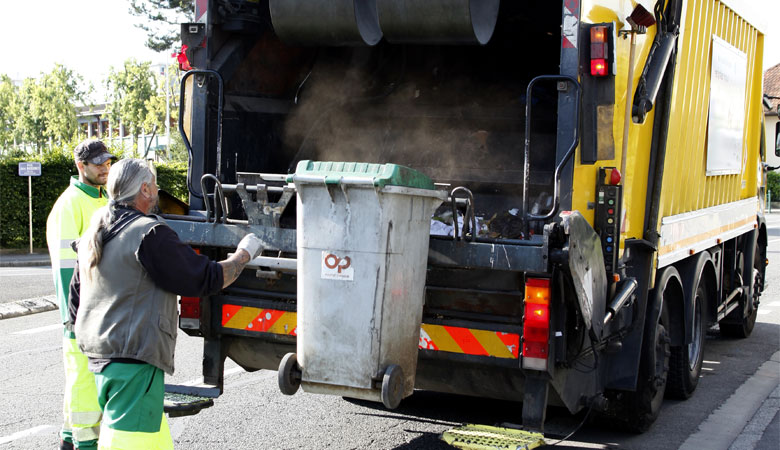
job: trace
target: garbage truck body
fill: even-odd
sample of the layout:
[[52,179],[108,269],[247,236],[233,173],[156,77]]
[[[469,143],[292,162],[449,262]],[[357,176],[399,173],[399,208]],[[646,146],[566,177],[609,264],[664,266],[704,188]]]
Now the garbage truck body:
[[[297,226],[308,226],[332,233],[327,223],[299,222],[301,167],[320,162],[346,162],[369,171],[395,164],[429,177],[444,194],[427,230],[427,261],[414,268],[425,282],[414,373],[407,374],[416,389],[521,401],[523,426],[542,430],[548,404],[562,406],[574,413],[589,407],[613,416],[631,429],[646,430],[658,415],[664,395],[683,399],[693,395],[701,371],[705,332],[718,323],[722,335],[748,337],[755,322],[766,266],[766,229],[760,197],[763,151],[760,147],[762,28],[748,1],[676,0],[627,2],[612,0],[518,1],[416,0],[205,0],[196,2],[196,22],[181,25],[189,70],[183,77],[179,126],[190,155],[188,174],[189,209],[163,216],[184,241],[217,260],[233,249],[244,234],[252,231],[263,240],[265,251],[234,284],[212,297],[181,299],[180,329],[204,340],[203,381],[221,393],[226,357],[248,370],[291,368],[282,358],[296,350],[301,302],[297,292],[300,279],[324,279],[325,260],[301,270]],[[339,327],[341,322],[330,315],[318,327]],[[371,382],[380,390],[384,374],[377,368]],[[331,199],[349,194],[331,186]],[[361,371],[359,359],[341,361]],[[343,345],[361,345],[362,333]]]

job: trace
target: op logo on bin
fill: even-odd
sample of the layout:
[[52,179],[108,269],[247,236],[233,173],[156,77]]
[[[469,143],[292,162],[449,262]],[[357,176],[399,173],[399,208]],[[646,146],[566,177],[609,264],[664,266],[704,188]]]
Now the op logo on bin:
[[350,257],[346,256],[339,256],[333,252],[322,251],[321,279],[331,279],[352,281],[354,277],[354,270],[352,266]]

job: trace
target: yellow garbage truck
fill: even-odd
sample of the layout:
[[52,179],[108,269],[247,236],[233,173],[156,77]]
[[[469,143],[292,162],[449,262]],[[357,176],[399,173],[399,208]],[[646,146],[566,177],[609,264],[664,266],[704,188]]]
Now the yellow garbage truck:
[[[262,238],[264,249],[234,284],[210,298],[180,298],[180,330],[203,339],[203,386],[168,390],[216,397],[222,392],[226,357],[248,370],[279,370],[279,388],[288,395],[302,390],[377,400],[391,409],[416,389],[522,402],[522,426],[543,431],[547,405],[563,406],[573,413],[590,407],[639,432],[647,429],[658,416],[664,396],[684,399],[693,395],[700,377],[706,331],[717,324],[722,336],[748,338],[754,325],[765,276],[767,235],[760,192],[764,154],[760,142],[763,29],[753,3],[743,0],[576,0],[552,1],[466,0],[205,0],[195,2],[195,22],[182,24],[182,67],[180,130],[189,153],[187,209],[163,215],[183,240],[214,260],[223,258],[250,231]],[[375,251],[391,259],[423,248],[422,256],[409,259],[411,270],[392,272],[384,266],[368,277],[361,268],[359,249],[345,247],[330,238],[353,231],[378,236]],[[354,206],[358,197],[371,201],[411,192],[430,199],[423,221],[399,222],[419,206],[413,200],[404,214]],[[413,346],[390,343],[391,325],[401,318]],[[422,229],[423,244],[402,246],[404,235]],[[336,347],[346,357],[327,360],[327,352]],[[329,242],[317,248],[310,236]]]

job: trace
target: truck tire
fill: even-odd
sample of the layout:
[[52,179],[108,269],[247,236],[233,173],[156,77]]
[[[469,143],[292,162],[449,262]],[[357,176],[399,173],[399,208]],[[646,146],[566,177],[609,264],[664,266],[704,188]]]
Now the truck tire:
[[[763,284],[764,282],[760,264],[764,264],[763,260],[759,260],[761,257],[757,250],[751,279],[752,287],[752,296],[749,300],[744,294],[740,300],[740,306],[730,313],[725,319],[718,324],[722,335],[727,337],[743,339],[749,337],[754,327],[756,320],[760,294],[763,290]],[[744,302],[748,300],[752,302],[751,310],[745,317],[744,312]]]
[[693,320],[693,326],[691,332],[691,344],[671,347],[667,392],[668,397],[680,399],[686,399],[690,397],[696,388],[702,368],[706,318],[703,310],[707,296],[703,277],[700,277],[694,297]]
[[658,416],[663,402],[668,378],[671,340],[667,331],[669,323],[666,301],[673,295],[681,296],[680,273],[672,266],[664,269],[659,275],[654,292],[650,295],[647,319],[645,325],[636,390],[632,392],[622,392],[610,401],[616,404],[612,414],[613,418],[628,431],[639,433],[647,431]]

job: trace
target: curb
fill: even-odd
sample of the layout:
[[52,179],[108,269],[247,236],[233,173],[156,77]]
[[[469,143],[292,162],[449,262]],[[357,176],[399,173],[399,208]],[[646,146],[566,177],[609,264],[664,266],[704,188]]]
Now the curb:
[[0,261],[0,267],[23,267],[44,266],[51,266],[51,260],[34,260],[32,261]]
[[58,306],[56,302],[56,296],[51,295],[49,296],[41,297],[0,304],[0,320],[18,317],[36,313],[44,312],[58,309]]
[[726,450],[744,433],[747,426],[756,413],[777,388],[780,382],[780,350],[759,367],[757,371],[736,390],[726,402],[710,414],[708,418],[700,424],[697,432],[690,436],[679,449],[694,450],[705,448]]

